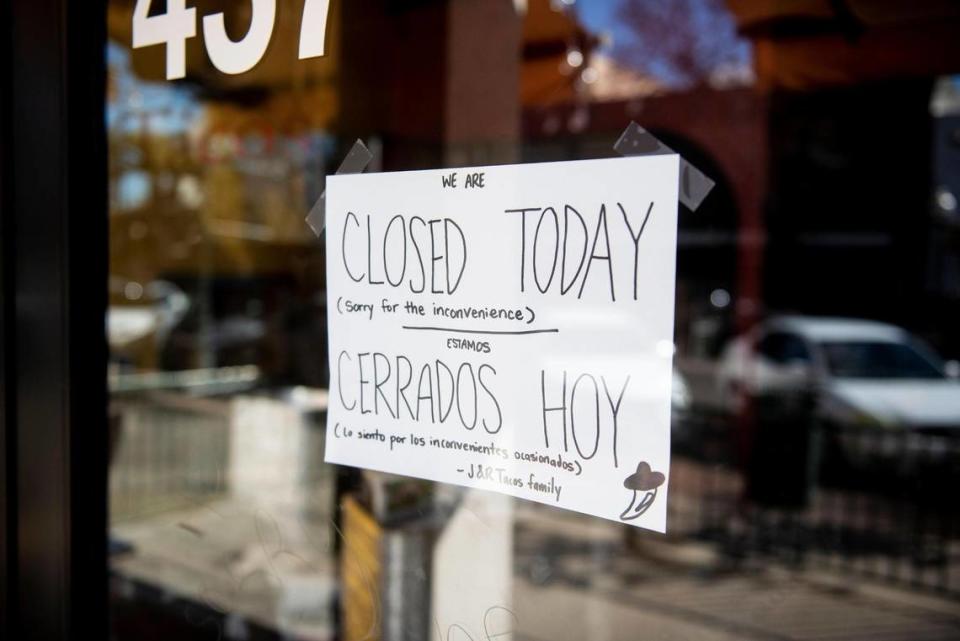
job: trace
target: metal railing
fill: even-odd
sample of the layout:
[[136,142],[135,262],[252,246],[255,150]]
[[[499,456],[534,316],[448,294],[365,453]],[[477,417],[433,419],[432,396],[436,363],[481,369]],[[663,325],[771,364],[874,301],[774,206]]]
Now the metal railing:
[[179,394],[153,393],[112,402],[112,409],[110,488],[111,520],[115,522],[200,504],[225,493],[230,444],[229,406],[227,401],[193,398]]
[[817,421],[812,405],[793,405],[788,412],[782,403],[760,401],[749,416],[734,420],[717,415],[695,414],[685,419],[684,438],[675,443],[669,505],[669,530],[675,538],[691,537],[715,543],[729,561],[740,562],[779,560],[786,564],[829,569],[848,575],[862,575],[960,597],[960,482],[960,431],[953,436],[946,430],[885,429],[878,426],[836,426]]

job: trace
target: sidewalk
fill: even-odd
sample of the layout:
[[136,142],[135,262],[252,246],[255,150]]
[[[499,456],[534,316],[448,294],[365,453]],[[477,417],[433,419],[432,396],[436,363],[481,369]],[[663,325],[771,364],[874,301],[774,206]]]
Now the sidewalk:
[[[629,553],[621,543],[622,527],[568,517],[554,511],[538,510],[518,515],[518,565],[523,569],[515,584],[515,606],[520,640],[589,639],[593,641],[640,640],[718,640],[917,641],[960,639],[960,606],[954,601],[862,581],[807,571],[789,571],[773,566],[721,571],[707,547],[666,542]],[[552,560],[548,560],[536,550],[552,549]]]

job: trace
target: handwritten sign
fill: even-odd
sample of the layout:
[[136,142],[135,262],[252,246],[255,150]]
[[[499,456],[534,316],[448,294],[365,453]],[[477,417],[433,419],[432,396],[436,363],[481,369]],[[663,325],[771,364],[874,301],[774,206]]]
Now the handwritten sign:
[[494,491],[664,532],[669,461],[678,183],[678,156],[664,156],[329,177],[328,183],[327,264],[331,387],[326,461]]

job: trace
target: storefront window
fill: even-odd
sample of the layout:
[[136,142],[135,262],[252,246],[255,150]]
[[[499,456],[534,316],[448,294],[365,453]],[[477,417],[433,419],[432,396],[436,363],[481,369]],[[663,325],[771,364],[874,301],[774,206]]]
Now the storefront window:
[[[960,634],[957,487],[960,470],[960,9],[950,2],[905,5],[877,0],[750,2],[735,0],[332,0],[234,2],[110,0],[108,18],[109,249],[110,583],[113,639],[282,639],[668,639],[951,638]],[[487,491],[324,463],[330,379],[325,241],[305,220],[357,139],[371,151],[368,173],[620,157],[613,145],[635,121],[716,184],[698,208],[678,204],[669,487],[666,535]],[[167,30],[144,31],[137,21],[166,19]]]

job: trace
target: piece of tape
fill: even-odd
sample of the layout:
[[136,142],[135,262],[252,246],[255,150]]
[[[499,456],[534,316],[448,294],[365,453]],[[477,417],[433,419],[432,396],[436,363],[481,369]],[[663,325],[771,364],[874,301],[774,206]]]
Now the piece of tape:
[[[364,171],[374,156],[363,142],[358,139],[346,156],[335,174],[356,174]],[[318,238],[325,228],[325,190],[311,209],[305,220]]]
[[[646,130],[635,122],[631,122],[620,137],[614,146],[614,150],[622,156],[640,156],[674,154],[675,152]],[[692,211],[696,210],[715,186],[715,182],[687,161],[681,157],[680,162],[680,173],[679,200]]]

